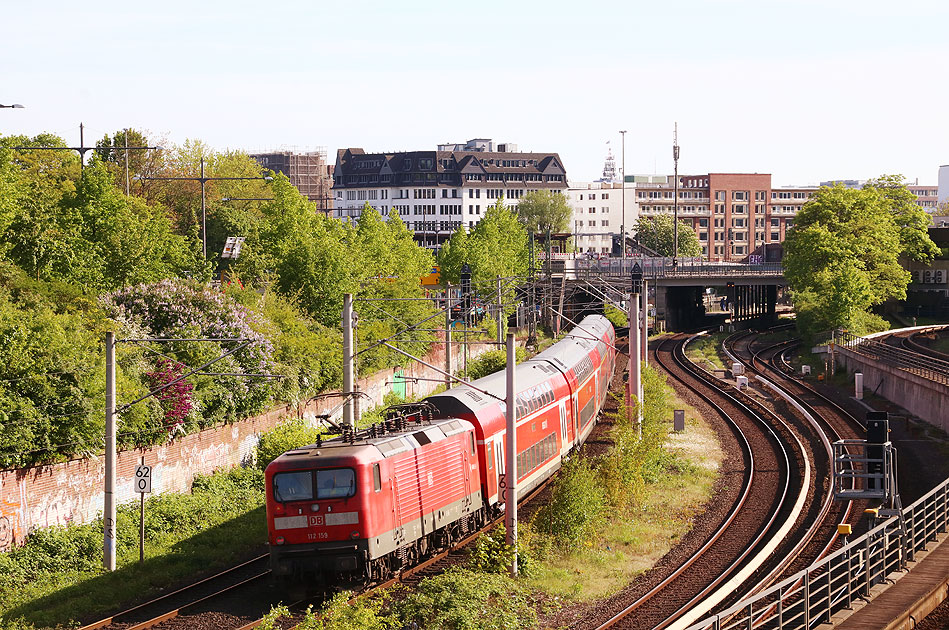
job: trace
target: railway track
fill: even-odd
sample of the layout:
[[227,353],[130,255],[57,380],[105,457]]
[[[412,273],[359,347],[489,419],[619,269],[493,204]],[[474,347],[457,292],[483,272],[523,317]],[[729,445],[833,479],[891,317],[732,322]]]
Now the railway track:
[[142,630],[154,627],[188,615],[199,607],[208,605],[218,598],[236,596],[242,597],[244,592],[252,588],[258,588],[270,576],[270,571],[267,567],[269,556],[264,554],[166,594],[161,595],[148,601],[92,623],[83,626],[78,630],[96,630],[102,628],[120,628],[124,630]]
[[907,350],[942,361],[949,362],[949,354],[941,352],[932,348],[929,344],[938,338],[938,333],[946,329],[941,326],[923,331],[917,331],[905,336],[899,336],[900,342],[900,346]]
[[787,353],[800,343],[793,339],[771,344],[756,350],[757,334],[738,333],[726,340],[725,345],[729,356],[745,365],[749,375],[762,384],[768,381],[767,392],[780,392],[771,403],[776,412],[797,420],[793,424],[800,432],[802,440],[809,444],[817,481],[809,506],[802,520],[803,531],[795,537],[797,543],[781,551],[783,560],[758,578],[758,582],[748,595],[760,592],[786,575],[793,574],[830,553],[838,543],[836,527],[840,524],[851,524],[856,531],[861,525],[862,510],[867,506],[862,502],[835,502],[830,491],[830,476],[832,472],[832,442],[844,438],[859,438],[864,436],[863,425],[842,407],[816,390],[795,379],[786,359]]
[[[740,584],[769,553],[775,541],[787,534],[785,523],[801,505],[801,489],[791,479],[800,479],[801,456],[783,444],[793,440],[777,418],[763,418],[768,413],[752,407],[743,397],[719,391],[711,375],[690,363],[682,350],[687,338],[678,336],[662,342],[654,354],[654,361],[688,390],[691,403],[719,419],[720,430],[732,435],[724,446],[728,452],[741,454],[727,460],[723,471],[726,491],[718,495],[729,507],[716,516],[711,527],[696,527],[694,538],[703,538],[682,561],[660,581],[651,585],[648,591],[631,598],[624,593],[598,607],[598,613],[609,612],[593,624],[585,620],[583,627],[614,628],[665,628],[677,622],[681,624],[706,612]],[[741,484],[735,484],[737,471],[741,473]]]

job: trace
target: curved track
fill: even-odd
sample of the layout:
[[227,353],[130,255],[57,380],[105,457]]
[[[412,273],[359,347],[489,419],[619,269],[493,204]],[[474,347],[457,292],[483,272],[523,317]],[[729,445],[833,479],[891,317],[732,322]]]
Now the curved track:
[[[727,440],[740,448],[727,444],[725,450],[732,454],[725,466],[726,490],[717,497],[729,507],[712,522],[699,526],[695,530],[710,530],[690,556],[669,572],[667,576],[633,601],[622,594],[598,606],[598,617],[610,616],[602,620],[586,619],[583,627],[664,628],[688,614],[696,614],[696,608],[707,609],[742,581],[752,559],[757,559],[782,528],[784,515],[793,510],[797,493],[791,484],[798,456],[783,446],[786,436],[780,436],[762,417],[760,410],[752,410],[748,401],[718,389],[712,376],[688,362],[682,350],[687,337],[677,336],[660,343],[654,355],[656,363],[689,391],[690,403],[704,411],[707,418],[715,417],[720,431],[731,435]],[[742,480],[740,486],[730,486],[730,481],[739,470]]]
[[[859,526],[864,503],[834,501],[831,491],[832,457],[831,443],[840,439],[863,438],[863,426],[852,415],[832,400],[792,376],[792,371],[786,360],[787,352],[800,343],[794,339],[766,345],[756,350],[757,335],[752,333],[739,333],[726,340],[726,350],[749,370],[750,379],[762,384],[760,388],[765,396],[780,390],[786,398],[775,394],[770,404],[776,411],[789,419],[806,443],[816,472],[816,483],[794,545],[782,550],[783,560],[769,573],[759,576],[759,583],[751,593],[761,590],[784,575],[792,574],[827,554],[837,542],[837,524],[848,523],[855,527]],[[762,378],[771,383],[764,387]],[[793,403],[788,404],[787,398],[793,399]]]

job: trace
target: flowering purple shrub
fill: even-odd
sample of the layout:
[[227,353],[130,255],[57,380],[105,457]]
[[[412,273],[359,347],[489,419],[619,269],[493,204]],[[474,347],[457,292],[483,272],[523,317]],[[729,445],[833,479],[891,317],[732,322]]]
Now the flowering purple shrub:
[[[155,395],[161,405],[164,415],[163,425],[167,430],[169,437],[183,428],[185,420],[193,409],[193,405],[191,396],[194,386],[185,380],[181,380],[163,389]],[[180,363],[163,358],[158,360],[156,370],[144,374],[152,391],[173,382],[184,374],[184,366]]]
[[[226,295],[198,284],[178,279],[167,280],[125,288],[108,296],[106,301],[112,308],[114,317],[134,322],[155,337],[169,339],[240,339],[252,341],[250,345],[208,366],[203,372],[215,373],[195,376],[191,401],[199,417],[199,426],[209,426],[218,421],[232,421],[258,413],[272,402],[275,391],[274,380],[223,374],[271,374],[274,370],[273,345],[259,330],[266,326],[253,313]],[[196,368],[237,347],[238,341],[174,341],[153,345],[154,349],[192,368]]]

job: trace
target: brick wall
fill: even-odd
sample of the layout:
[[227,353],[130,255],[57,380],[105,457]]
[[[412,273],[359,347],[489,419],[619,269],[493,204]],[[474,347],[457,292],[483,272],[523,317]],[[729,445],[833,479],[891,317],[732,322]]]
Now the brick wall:
[[[313,423],[317,414],[331,413],[336,418],[341,414],[339,397],[326,397],[310,403],[305,408],[287,405],[250,419],[188,435],[168,444],[140,450],[118,452],[116,463],[116,490],[118,504],[137,500],[138,495],[132,492],[134,471],[144,454],[146,463],[153,467],[153,492],[189,492],[194,475],[211,473],[217,469],[250,464],[260,435],[289,417],[302,417]],[[99,517],[103,508],[104,456],[32,468],[0,471],[0,552],[22,543],[25,535],[36,528],[73,522],[88,523]],[[439,386],[442,376],[435,371],[415,362],[403,370],[408,395],[424,395]],[[360,396],[360,405],[365,409],[382,403],[383,396],[390,391],[395,370],[385,370],[359,380],[359,390],[369,395],[373,402]],[[444,344],[435,347],[425,358],[427,362],[442,369],[444,362]],[[469,357],[475,357],[495,347],[489,344],[471,344]],[[453,346],[453,366],[459,366],[458,346]]]

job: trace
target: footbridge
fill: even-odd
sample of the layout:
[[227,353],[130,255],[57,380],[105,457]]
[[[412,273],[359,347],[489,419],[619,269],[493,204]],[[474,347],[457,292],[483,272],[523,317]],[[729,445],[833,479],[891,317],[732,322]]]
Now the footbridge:
[[630,291],[630,274],[637,263],[643,271],[650,302],[654,307],[657,320],[664,322],[667,330],[683,330],[693,328],[703,322],[710,306],[705,289],[709,287],[724,288],[716,296],[720,307],[724,306],[737,326],[759,326],[771,324],[776,320],[776,305],[780,288],[786,285],[782,265],[778,263],[747,264],[733,263],[711,263],[698,258],[678,258],[637,256],[625,258],[591,258],[580,255],[554,255],[545,266],[552,294],[573,310],[581,310],[587,305],[599,302],[623,300]]

